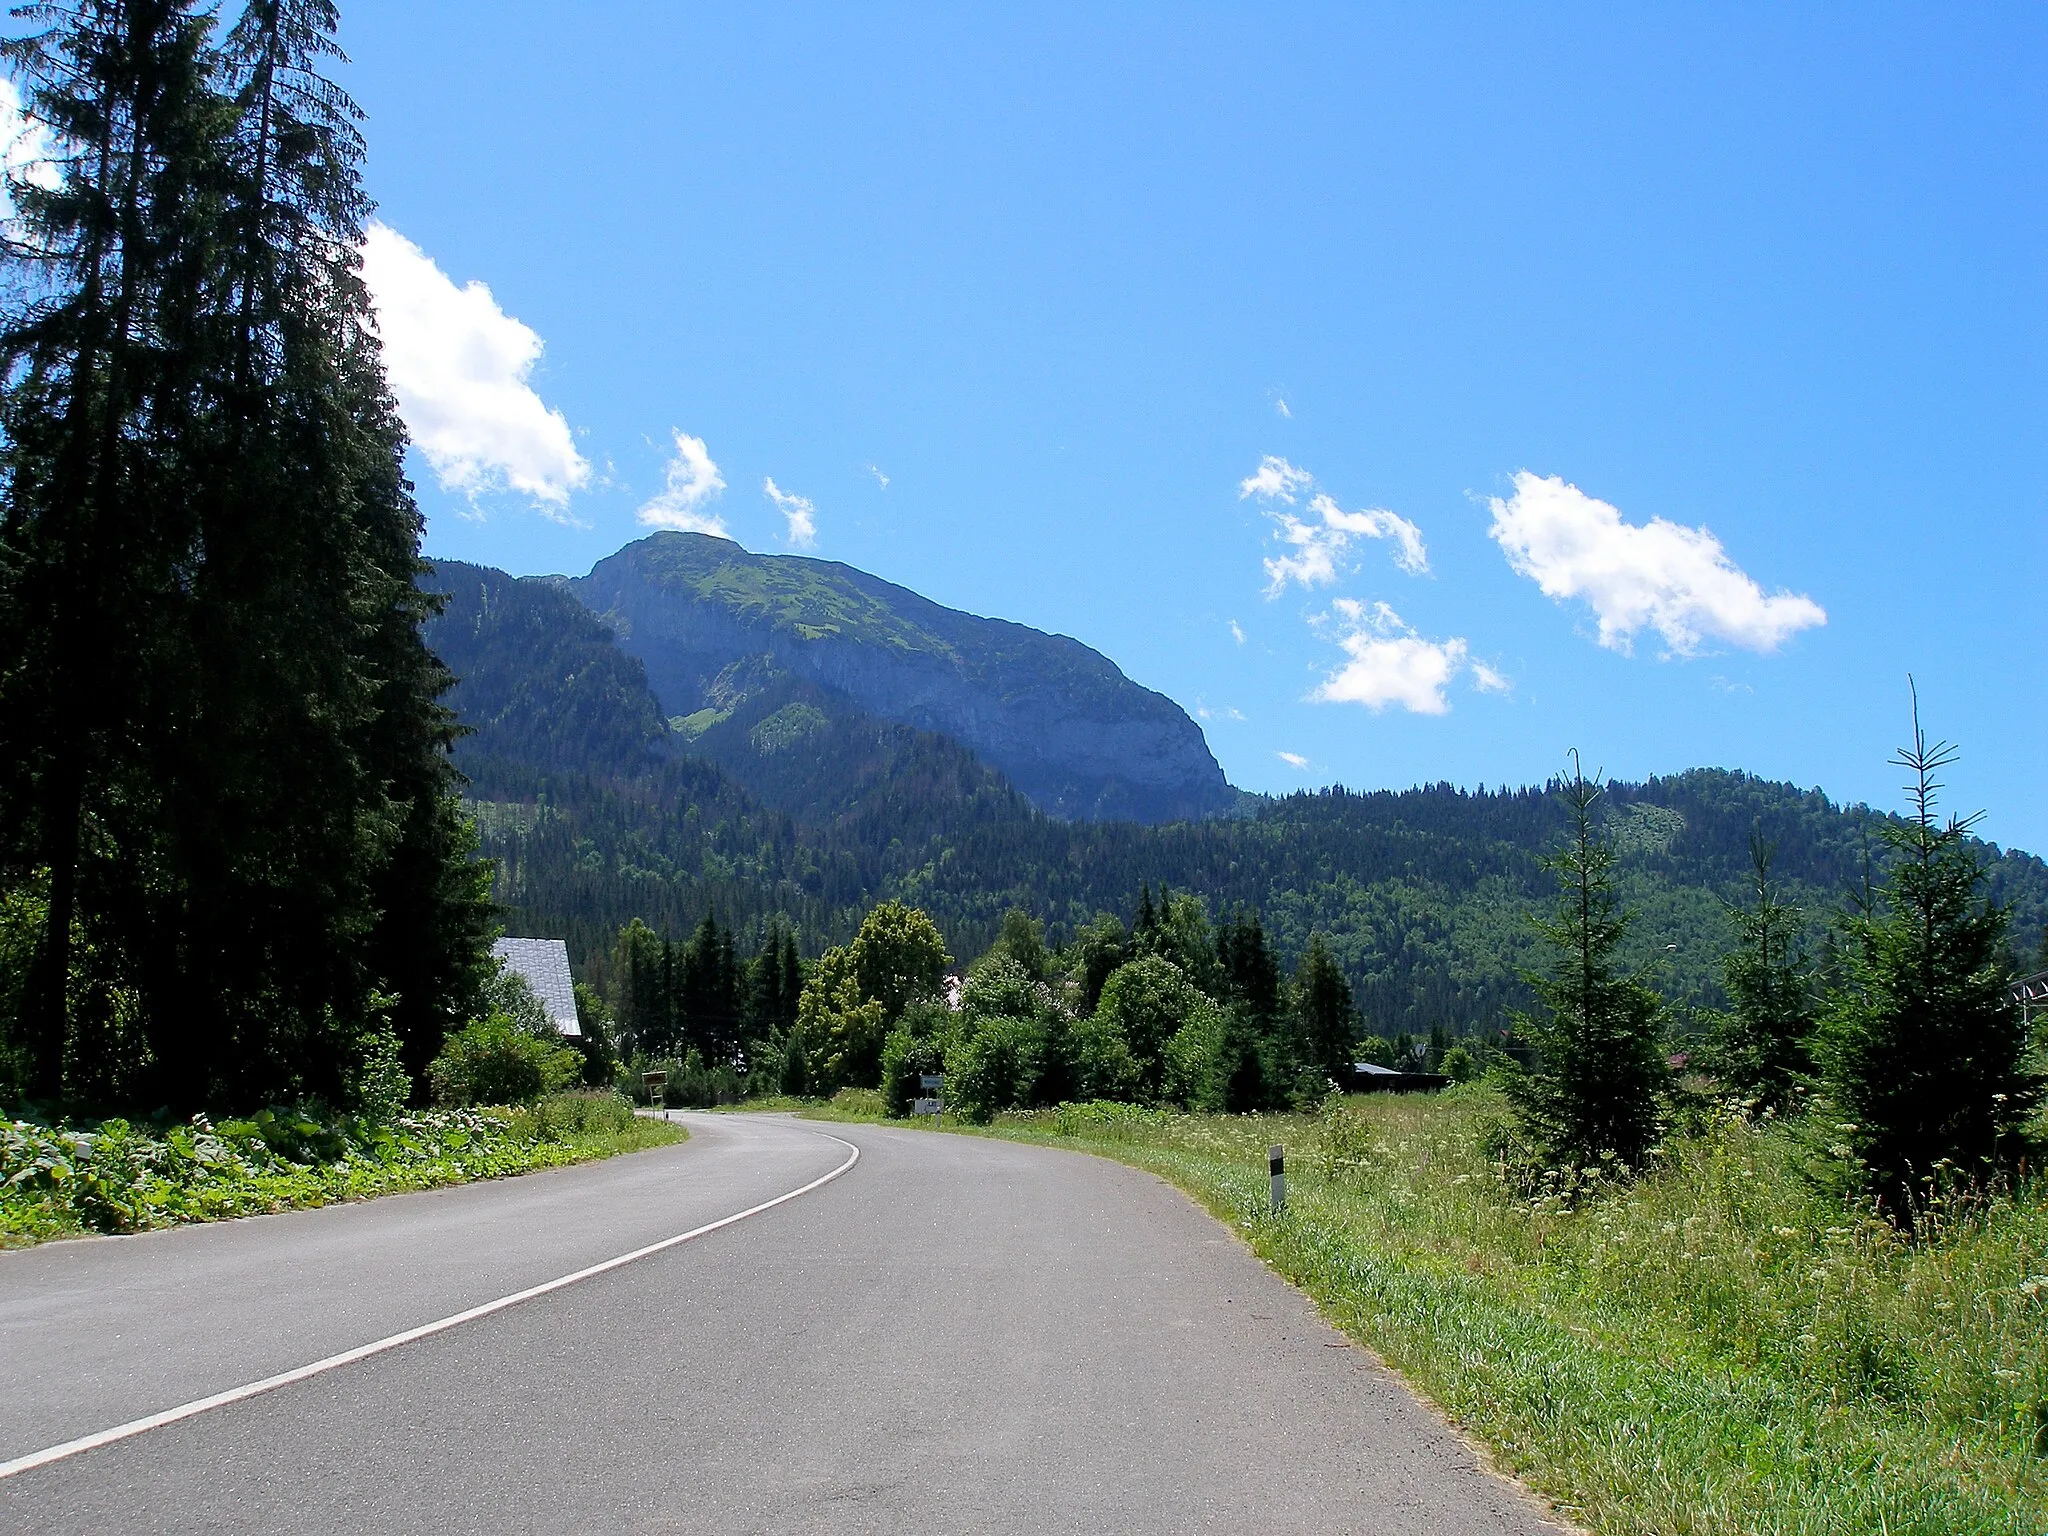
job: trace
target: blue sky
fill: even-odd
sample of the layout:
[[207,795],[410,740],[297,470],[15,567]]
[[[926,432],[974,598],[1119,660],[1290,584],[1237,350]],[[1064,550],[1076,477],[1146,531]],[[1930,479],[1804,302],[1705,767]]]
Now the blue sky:
[[2047,850],[2043,461],[2048,14],[2018,7],[1386,7],[791,8],[354,2],[345,8],[346,82],[369,113],[370,183],[389,231],[371,250],[395,372],[415,433],[430,552],[527,572],[580,571],[659,521],[720,525],[751,549],[807,547],[961,607],[1077,636],[1198,714],[1230,779],[1248,789],[1540,781],[1574,748],[1617,777],[1728,765],[1895,807],[1911,672],[1931,730],[1963,744],[1949,799],[1999,841]]

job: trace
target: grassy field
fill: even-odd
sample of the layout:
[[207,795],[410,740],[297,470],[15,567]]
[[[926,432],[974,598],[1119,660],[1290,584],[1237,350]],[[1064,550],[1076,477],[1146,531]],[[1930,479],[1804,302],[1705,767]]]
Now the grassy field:
[[[2040,1182],[1976,1211],[1949,1213],[1931,1239],[1914,1245],[1800,1177],[1791,1136],[1730,1117],[1671,1147],[1667,1163],[1648,1179],[1576,1198],[1523,1190],[1484,1152],[1504,1106],[1477,1085],[1436,1097],[1353,1099],[1318,1116],[1199,1116],[1102,1104],[1004,1116],[985,1133],[1089,1151],[1154,1170],[1205,1203],[1351,1336],[1372,1348],[1521,1477],[1601,1536],[1884,1533],[1888,1536],[2039,1536],[2048,1531],[2048,1189]],[[1270,1216],[1264,1150],[1275,1141],[1289,1149],[1290,1209]],[[823,1118],[876,1118],[880,1104],[860,1096],[810,1110]]]
[[559,1093],[531,1105],[496,1109],[423,1111],[383,1125],[351,1120],[327,1123],[293,1111],[275,1111],[214,1125],[203,1119],[159,1131],[116,1120],[76,1129],[0,1119],[0,1248],[96,1233],[114,1233],[278,1211],[505,1176],[679,1142],[688,1134],[679,1126],[634,1115],[630,1104],[615,1094]]

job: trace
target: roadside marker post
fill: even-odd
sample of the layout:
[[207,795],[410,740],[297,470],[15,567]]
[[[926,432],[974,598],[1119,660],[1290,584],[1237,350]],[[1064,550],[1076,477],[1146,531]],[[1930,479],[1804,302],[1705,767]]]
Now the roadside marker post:
[[1284,1211],[1286,1202],[1286,1182],[1284,1166],[1284,1147],[1272,1144],[1269,1148],[1269,1170],[1271,1185],[1271,1210],[1275,1215]]

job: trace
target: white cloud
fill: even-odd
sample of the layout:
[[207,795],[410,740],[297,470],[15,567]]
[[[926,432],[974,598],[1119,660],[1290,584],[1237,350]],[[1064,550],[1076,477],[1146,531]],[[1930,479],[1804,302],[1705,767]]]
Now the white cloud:
[[1505,693],[1512,691],[1512,681],[1488,663],[1474,660],[1471,664],[1474,685],[1480,692],[1495,693]]
[[1255,496],[1265,500],[1279,500],[1293,505],[1297,493],[1312,486],[1315,480],[1308,472],[1298,469],[1283,458],[1268,455],[1263,457],[1257,471],[1240,483],[1240,500]]
[[1263,560],[1268,581],[1265,596],[1276,599],[1291,581],[1305,587],[1332,584],[1338,577],[1338,563],[1357,536],[1394,540],[1398,546],[1393,557],[1397,565],[1411,574],[1424,574],[1429,570],[1426,552],[1419,529],[1409,521],[1383,508],[1347,513],[1327,494],[1318,493],[1310,502],[1310,510],[1318,521],[1307,521],[1284,509],[1269,509],[1267,514],[1277,525],[1276,535],[1291,551]]
[[1236,707],[1209,706],[1204,699],[1197,697],[1195,713],[1199,719],[1206,720],[1215,720],[1232,723],[1244,723],[1248,718]]
[[764,479],[764,492],[786,519],[787,525],[786,542],[797,548],[808,549],[814,547],[816,540],[815,505],[811,500],[802,496],[782,491],[770,476]]
[[672,428],[675,452],[666,465],[664,489],[640,508],[637,518],[642,525],[725,537],[729,536],[723,519],[701,510],[726,488],[726,483],[710,457],[704,440]]
[[522,322],[504,313],[485,284],[473,281],[460,289],[420,248],[382,223],[372,223],[363,244],[363,274],[377,312],[386,371],[404,422],[442,487],[471,497],[502,488],[524,496],[545,512],[558,516],[572,492],[587,482],[591,467],[576,449],[566,417],[545,405],[528,381],[544,347],[540,337]]
[[1229,630],[1236,644],[1240,646],[1244,645],[1247,640],[1246,634],[1237,621],[1233,619],[1228,623]]
[[867,466],[868,471],[877,481],[879,488],[886,490],[890,484],[890,477],[873,464]]
[[1306,770],[1309,765],[1309,759],[1303,755],[1279,750],[1275,755],[1284,762],[1298,770]]
[[1450,709],[1445,689],[1467,664],[1468,643],[1461,637],[1438,642],[1425,640],[1383,601],[1369,606],[1351,599],[1338,599],[1332,604],[1337,616],[1337,642],[1348,658],[1309,695],[1310,702],[1357,702],[1378,713],[1392,703],[1415,713],[1441,715]]
[[1493,521],[1489,531],[1518,573],[1532,578],[1551,599],[1583,599],[1597,616],[1600,645],[1628,654],[1640,629],[1652,627],[1677,656],[1695,655],[1710,638],[1757,652],[1772,651],[1797,632],[1826,623],[1824,608],[1806,596],[1783,591],[1770,595],[1734,564],[1712,532],[1656,518],[1641,526],[1625,523],[1618,510],[1560,479],[1522,471],[1513,476],[1514,496],[1490,499]]
[[1317,492],[1310,500],[1307,520],[1286,509],[1296,505],[1298,493],[1315,487],[1314,476],[1281,457],[1264,456],[1256,472],[1240,482],[1240,500],[1256,497],[1266,504],[1265,513],[1277,526],[1276,536],[1289,549],[1263,562],[1268,581],[1265,596],[1276,599],[1291,581],[1305,587],[1334,584],[1338,576],[1338,563],[1355,538],[1390,539],[1398,546],[1393,556],[1396,565],[1410,574],[1426,574],[1429,569],[1426,549],[1418,525],[1384,508],[1347,513],[1326,493]]
[[1347,514],[1328,495],[1320,494],[1311,500],[1311,510],[1320,513],[1327,528],[1341,533],[1361,535],[1376,539],[1392,539],[1400,546],[1393,556],[1395,564],[1408,574],[1427,574],[1429,567],[1426,551],[1418,525],[1386,509],[1371,509]]
[[1285,398],[1275,396],[1275,406],[1277,414],[1285,419],[1291,419],[1291,410]]
[[12,195],[13,184],[25,182],[45,188],[55,188],[60,180],[56,141],[44,124],[27,116],[18,85],[14,80],[0,75],[0,173],[0,221],[12,224],[17,212]]

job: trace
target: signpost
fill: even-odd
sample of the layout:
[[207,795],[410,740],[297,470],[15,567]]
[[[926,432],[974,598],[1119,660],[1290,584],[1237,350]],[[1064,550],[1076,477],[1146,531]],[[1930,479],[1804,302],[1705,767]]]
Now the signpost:
[[665,1114],[665,1097],[666,1071],[645,1071],[643,1075],[643,1085],[648,1095],[650,1103],[656,1110]]
[[914,1099],[912,1106],[913,1115],[939,1117],[943,1112],[943,1101],[941,1096],[944,1080],[941,1074],[920,1074],[920,1087],[924,1096]]

